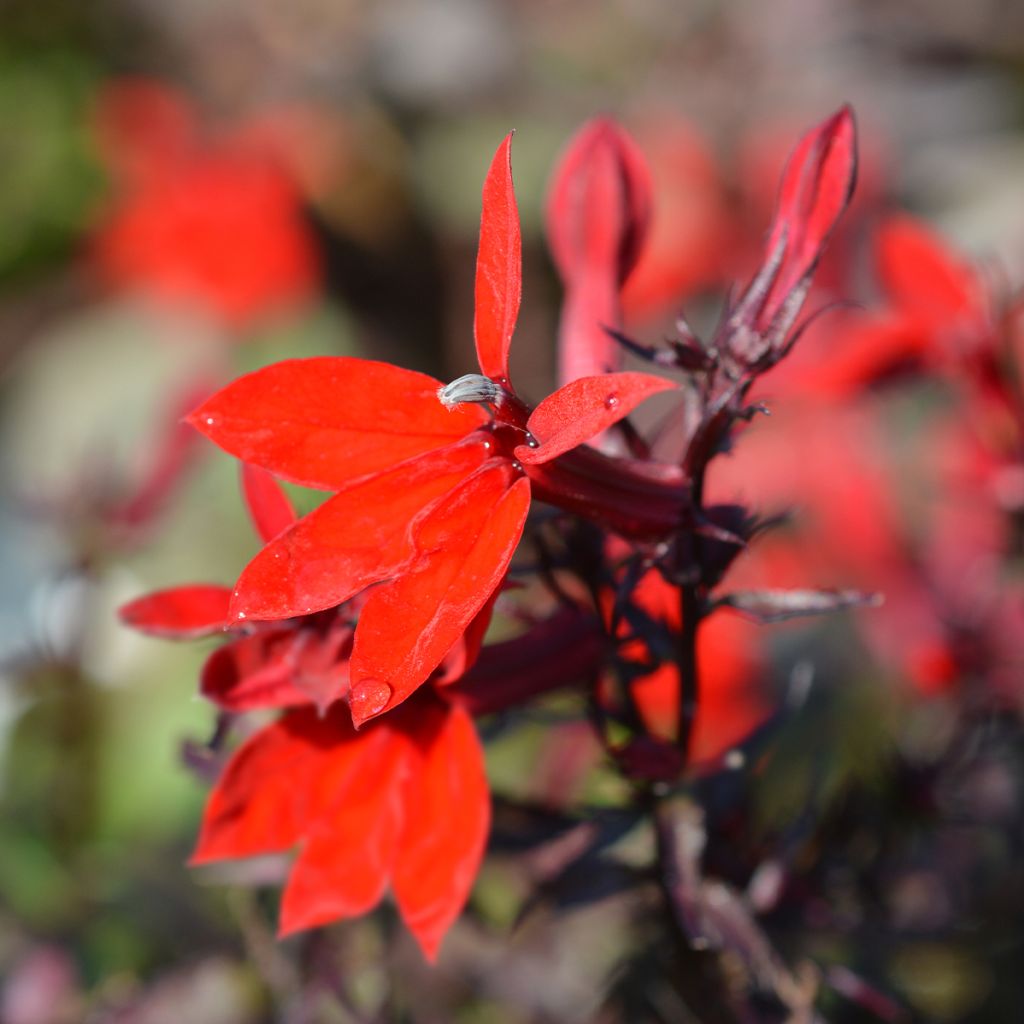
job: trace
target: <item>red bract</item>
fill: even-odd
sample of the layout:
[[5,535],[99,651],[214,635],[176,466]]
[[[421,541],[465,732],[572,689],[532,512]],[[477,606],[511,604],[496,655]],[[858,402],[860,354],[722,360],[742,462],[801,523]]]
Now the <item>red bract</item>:
[[205,307],[237,327],[275,308],[303,300],[315,291],[319,274],[316,246],[304,221],[297,188],[273,157],[255,147],[226,137],[214,144],[201,141],[185,101],[168,89],[145,82],[119,84],[104,97],[99,116],[101,138],[122,185],[96,232],[91,254],[100,273],[113,287],[142,289],[166,300]]
[[621,327],[620,291],[639,257],[650,216],[651,186],[645,161],[630,137],[610,119],[598,118],[585,124],[571,140],[556,169],[547,203],[547,230],[551,251],[565,288],[559,336],[560,379],[564,382],[609,371],[619,365],[619,352],[604,327]]
[[483,853],[489,825],[489,798],[481,749],[468,713],[424,692],[402,708],[357,733],[342,706],[321,715],[311,708],[292,711],[248,740],[233,756],[209,799],[193,864],[299,849],[282,898],[280,927],[282,935],[364,913],[376,906],[390,884],[401,915],[429,960],[435,959],[442,938],[463,907]]
[[[568,451],[624,417],[649,394],[674,386],[661,378],[631,372],[579,380],[550,396],[532,413],[510,387],[507,355],[518,312],[521,275],[519,225],[510,169],[510,135],[500,147],[486,179],[477,274],[475,331],[479,364],[485,375],[468,375],[446,386],[421,374],[361,359],[327,358],[278,363],[234,382],[193,413],[189,421],[230,453],[294,482],[338,492],[319,508],[274,539],[246,569],[235,588],[231,614],[240,621],[292,618],[339,605],[373,586],[361,610],[351,662],[351,708],[357,725],[401,703],[434,671],[500,585],[523,530],[533,485],[544,499],[582,507],[624,529],[667,530],[678,521],[682,498],[678,471],[636,470],[623,462],[616,489],[613,463],[594,452],[571,461]],[[594,472],[594,458],[605,471],[603,479]],[[475,403],[491,405],[493,419]]]

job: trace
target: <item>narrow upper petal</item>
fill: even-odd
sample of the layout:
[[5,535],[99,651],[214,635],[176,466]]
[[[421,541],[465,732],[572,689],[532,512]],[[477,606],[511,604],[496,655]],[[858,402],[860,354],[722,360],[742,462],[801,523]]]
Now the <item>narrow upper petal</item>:
[[432,701],[416,708],[416,756],[406,791],[407,812],[398,846],[392,885],[401,916],[430,962],[434,961],[444,935],[460,913],[472,888],[485,847],[490,823],[490,803],[483,752],[470,715],[463,708]]
[[319,357],[283,361],[243,376],[214,395],[190,415],[189,422],[231,454],[296,483],[333,490],[358,479],[391,468],[415,456],[450,444],[484,422],[486,413],[472,405],[446,410],[435,397],[440,383],[431,377],[383,363],[348,357]]
[[229,617],[230,588],[220,586],[200,584],[172,588],[143,596],[121,607],[118,613],[122,622],[142,632],[164,637],[186,639],[221,632],[231,624]]
[[250,516],[261,540],[265,543],[272,540],[296,521],[297,517],[289,497],[274,476],[264,469],[244,462],[241,471],[243,492]]
[[622,372],[578,379],[567,384],[543,400],[528,418],[528,430],[539,443],[537,447],[523,445],[516,447],[515,456],[525,464],[536,464],[546,462],[586,441],[625,417],[647,398],[656,393],[675,388],[675,382],[641,372]]
[[475,339],[479,365],[483,374],[497,381],[508,380],[508,353],[518,314],[521,296],[521,237],[518,211],[512,181],[510,132],[496,152],[483,186],[481,223],[475,287]]
[[529,504],[530,486],[505,460],[493,460],[424,515],[414,527],[413,541],[421,557],[414,569],[379,587],[369,597],[358,622],[351,666],[351,709],[356,725],[404,701],[440,663],[501,582],[523,530]]
[[394,575],[414,553],[408,538],[410,524],[419,512],[479,468],[489,455],[482,443],[467,443],[432,452],[387,472],[344,488],[265,547],[246,567],[236,586],[230,609],[235,619],[279,619],[312,613],[342,603],[369,585]]

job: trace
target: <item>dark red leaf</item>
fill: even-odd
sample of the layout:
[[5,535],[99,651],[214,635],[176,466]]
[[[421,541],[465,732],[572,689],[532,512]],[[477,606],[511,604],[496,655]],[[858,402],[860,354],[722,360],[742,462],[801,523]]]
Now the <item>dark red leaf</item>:
[[260,539],[266,543],[272,540],[296,521],[296,514],[289,498],[274,476],[262,468],[246,463],[242,463],[241,472],[243,491],[249,513]]
[[483,186],[482,211],[475,289],[475,339],[479,365],[482,373],[497,382],[508,380],[508,351],[518,315],[521,296],[521,241],[518,211],[512,182],[510,149],[512,137],[510,132],[496,152]]
[[544,463],[588,440],[626,416],[647,398],[656,393],[675,388],[675,382],[640,372],[623,372],[579,379],[567,384],[541,402],[529,417],[528,429],[539,444],[536,448],[523,444],[515,449],[515,456],[525,464]]
[[482,410],[469,404],[448,411],[436,397],[439,382],[427,376],[382,363],[348,357],[320,357],[280,362],[248,374],[228,385],[191,414],[189,422],[234,456],[262,467],[286,480],[333,491],[356,480],[389,469],[415,456],[446,446],[466,435],[487,418]]
[[118,613],[122,622],[140,631],[158,636],[187,639],[224,631],[231,624],[228,615],[231,589],[213,585],[189,585],[151,593],[122,606]]
[[351,705],[354,722],[358,725],[405,700],[441,662],[502,581],[523,530],[530,499],[530,483],[514,471],[506,461],[495,459],[449,494],[418,520],[413,529],[413,542],[421,558],[413,569],[374,590],[364,606],[357,629],[351,669]]

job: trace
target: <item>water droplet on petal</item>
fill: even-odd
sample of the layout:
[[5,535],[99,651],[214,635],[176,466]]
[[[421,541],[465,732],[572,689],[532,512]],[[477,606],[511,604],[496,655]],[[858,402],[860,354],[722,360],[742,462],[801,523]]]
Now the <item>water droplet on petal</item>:
[[490,442],[488,441],[484,441],[482,445],[485,450],[490,450],[492,446]]
[[523,465],[517,460],[511,461],[511,467],[514,471],[519,472],[523,472]]
[[207,416],[205,421],[207,425],[208,425],[212,426],[215,422],[214,417],[210,416]]
[[350,691],[349,702],[353,717],[358,721],[364,720],[382,711],[389,701],[392,695],[392,689],[387,683],[370,678],[365,678],[357,683]]
[[604,404],[607,409],[615,409],[619,404],[619,397],[614,393],[609,393],[604,400]]
[[242,620],[246,618],[246,613],[243,611],[239,611],[237,614],[237,619]]

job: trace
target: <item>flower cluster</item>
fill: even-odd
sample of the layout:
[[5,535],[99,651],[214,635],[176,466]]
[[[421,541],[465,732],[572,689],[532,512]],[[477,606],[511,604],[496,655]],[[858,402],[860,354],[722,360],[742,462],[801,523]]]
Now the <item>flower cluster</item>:
[[[748,396],[757,379],[784,358],[801,332],[798,319],[822,251],[852,193],[856,162],[853,117],[845,108],[804,136],[787,164],[762,264],[705,343],[688,331],[663,347],[644,347],[622,332],[623,289],[645,248],[651,201],[648,172],[635,144],[613,123],[600,119],[583,128],[559,163],[548,207],[550,245],[566,290],[559,338],[562,386],[534,405],[513,386],[508,357],[521,302],[521,238],[511,167],[511,135],[500,145],[484,181],[474,324],[478,369],[449,383],[362,357],[327,357],[278,363],[237,379],[191,412],[189,423],[242,463],[246,499],[264,545],[232,587],[189,586],[142,597],[121,611],[126,623],[166,636],[227,635],[202,669],[202,693],[232,715],[263,708],[281,713],[235,749],[210,796],[194,863],[298,849],[283,896],[280,927],[285,933],[364,913],[390,888],[402,917],[430,959],[466,900],[487,840],[489,796],[473,717],[517,705],[550,689],[569,687],[587,696],[603,747],[638,786],[670,784],[740,741],[769,713],[768,701],[752,684],[756,655],[741,653],[730,610],[768,618],[775,612],[813,613],[862,601],[864,594],[766,590],[724,595],[716,589],[761,524],[745,508],[707,502],[707,466],[756,410]],[[522,635],[481,649],[499,596],[534,574],[556,606],[542,614],[521,611]],[[330,493],[314,511],[297,519],[278,480]],[[655,395],[663,404],[658,428],[642,428],[629,417]],[[621,368],[630,352],[656,372]]]

